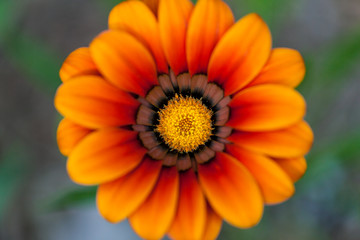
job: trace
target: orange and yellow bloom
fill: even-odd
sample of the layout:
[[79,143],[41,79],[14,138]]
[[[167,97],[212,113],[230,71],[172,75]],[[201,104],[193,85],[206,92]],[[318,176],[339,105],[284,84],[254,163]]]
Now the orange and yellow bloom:
[[134,0],[120,3],[111,12],[109,18],[109,30],[104,31],[91,42],[89,47],[79,48],[68,56],[59,72],[63,83],[58,89],[55,99],[55,106],[64,117],[59,126],[57,135],[60,151],[68,157],[67,168],[70,178],[77,183],[87,185],[99,185],[97,193],[97,205],[102,216],[111,222],[118,222],[127,218],[137,234],[146,239],[158,239],[167,234],[174,239],[215,239],[221,229],[222,219],[239,228],[248,228],[257,224],[262,217],[264,205],[281,203],[294,194],[294,183],[302,176],[306,169],[305,155],[312,145],[313,137],[311,129],[304,120],[306,106],[303,98],[294,88],[303,80],[305,69],[301,55],[295,50],[284,48],[272,49],[270,32],[267,26],[257,14],[249,14],[236,22],[229,7],[222,0],[199,0],[195,6],[188,0],[176,0],[142,1]]

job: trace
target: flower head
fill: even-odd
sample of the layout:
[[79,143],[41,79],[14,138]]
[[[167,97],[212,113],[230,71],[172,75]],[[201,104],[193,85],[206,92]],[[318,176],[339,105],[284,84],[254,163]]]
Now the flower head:
[[175,239],[214,239],[219,233],[223,219],[236,227],[247,228],[256,225],[261,219],[264,204],[276,204],[286,200],[294,194],[294,184],[306,170],[305,154],[309,151],[313,138],[311,129],[303,119],[305,114],[305,102],[301,95],[293,89],[303,80],[305,70],[302,58],[297,51],[285,48],[271,48],[271,35],[267,26],[257,14],[250,14],[235,22],[230,8],[222,0],[199,0],[195,6],[188,0],[139,1],[123,1],[111,11],[109,18],[109,29],[97,36],[89,46],[75,50],[65,61],[60,71],[60,76],[63,82],[56,93],[55,106],[64,117],[59,125],[57,137],[60,151],[68,157],[67,167],[70,178],[77,183],[87,185],[99,185],[97,196],[97,205],[102,216],[112,223],[128,218],[133,229],[142,237],[148,239],[158,239],[166,234]]

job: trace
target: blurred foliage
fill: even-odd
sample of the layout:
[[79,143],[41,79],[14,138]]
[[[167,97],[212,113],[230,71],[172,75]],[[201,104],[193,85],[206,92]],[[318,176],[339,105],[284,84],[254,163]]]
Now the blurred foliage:
[[13,22],[14,18],[13,17],[14,15],[15,1],[1,1],[0,4],[0,40],[4,38],[5,34],[5,32],[12,26],[9,26],[9,23]]
[[339,136],[333,141],[321,147],[313,149],[307,158],[309,162],[315,162],[319,159],[323,158],[325,156],[331,155],[341,160],[342,164],[350,166],[358,161],[360,157],[360,128],[350,133],[344,134],[344,136]]
[[20,150],[24,147],[20,145],[13,145],[5,150],[0,157],[0,220],[2,220],[5,213],[16,193],[19,189],[24,177],[26,167],[24,164],[23,159],[25,158],[24,153],[25,152]]
[[284,0],[273,0],[269,1],[259,0],[250,0],[236,1],[236,0],[233,2],[239,4],[239,2],[242,2],[244,6],[244,10],[246,10],[242,13],[245,14],[252,12],[258,13],[265,21],[269,26],[273,33],[276,31],[279,26],[279,22],[287,15],[285,14],[289,8],[293,4],[292,1]]
[[80,187],[75,187],[77,188],[68,189],[62,190],[64,191],[59,191],[60,193],[55,196],[53,196],[46,200],[44,203],[40,204],[39,208],[41,208],[47,211],[56,211],[63,210],[70,207],[75,207],[81,205],[95,203],[96,195],[96,187],[88,187],[84,188]]
[[18,21],[16,18],[19,13],[23,10],[21,4],[19,4],[19,0],[15,0],[11,1],[0,1],[0,49],[6,57],[8,59],[13,62],[22,74],[28,78],[37,87],[47,93],[53,95],[60,82],[58,74],[58,71],[61,65],[61,61],[57,54],[53,53],[51,49],[43,42],[25,33],[18,30]]
[[103,8],[107,9],[111,9],[118,4],[124,1],[124,0],[98,0],[99,4],[102,5]]
[[344,82],[340,80],[349,76],[358,66],[360,59],[360,30],[356,30],[341,36],[333,42],[328,43],[316,52],[310,53],[305,53],[304,57],[307,65],[307,75],[300,87],[300,90],[306,92],[315,86],[318,87],[324,87],[325,83],[328,89],[332,87],[328,84],[333,84],[340,85]]
[[328,46],[325,47],[324,51],[321,55],[324,60],[323,64],[322,73],[321,72],[322,78],[318,80],[328,83],[330,79],[339,82],[338,80],[346,78],[352,71],[354,69],[358,67],[358,63],[360,59],[360,29],[355,31],[347,34]]
[[58,71],[61,65],[60,58],[54,54],[42,43],[38,40],[30,37],[23,33],[15,33],[13,34],[9,34],[5,40],[5,45],[7,46],[4,51],[15,64],[19,67],[23,74],[29,77],[33,84],[44,91],[53,95],[60,82],[58,74]]

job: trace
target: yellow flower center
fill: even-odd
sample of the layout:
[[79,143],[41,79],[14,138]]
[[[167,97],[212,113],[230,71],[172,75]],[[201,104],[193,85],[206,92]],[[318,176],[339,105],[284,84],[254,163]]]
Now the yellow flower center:
[[159,132],[166,143],[169,147],[180,152],[188,152],[196,150],[199,146],[204,144],[209,140],[212,133],[211,115],[214,113],[202,104],[201,100],[190,97],[185,97],[177,95],[172,99],[171,99],[165,107],[158,112],[159,116],[159,123],[156,127],[156,131]]

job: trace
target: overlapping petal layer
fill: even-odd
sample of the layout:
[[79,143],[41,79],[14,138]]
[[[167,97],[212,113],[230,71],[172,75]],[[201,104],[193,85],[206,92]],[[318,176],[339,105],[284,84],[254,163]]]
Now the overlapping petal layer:
[[198,167],[199,180],[205,194],[210,204],[218,214],[231,224],[241,228],[247,228],[253,226],[258,223],[261,218],[263,211],[263,199],[261,193],[255,180],[247,169],[238,161],[233,157],[225,153],[217,153],[215,158],[210,162],[206,164],[200,164]]
[[179,175],[177,169],[174,167],[162,169],[157,183],[153,191],[145,201],[129,218],[130,224],[138,235],[145,239],[160,239],[167,231],[171,224],[176,212],[179,194]]
[[83,138],[89,134],[92,130],[79,125],[66,118],[64,118],[59,124],[57,132],[57,141],[59,148],[60,151],[63,155],[68,156],[73,149]]
[[172,238],[176,240],[189,239],[199,239],[202,237],[205,227],[207,210],[206,207],[206,202],[203,194],[196,177],[195,173],[192,171],[189,171],[180,173],[180,182],[179,201],[177,211],[172,225],[169,230],[169,234]]
[[301,178],[305,172],[307,168],[307,164],[305,158],[303,157],[296,157],[298,158],[280,159],[275,159],[276,163],[285,171],[292,180],[294,182],[295,182]]
[[156,16],[157,16],[159,1],[160,0],[143,0],[143,1],[155,15]]
[[93,40],[90,45],[90,52],[99,70],[109,81],[122,90],[134,93],[143,96],[155,85],[157,84],[157,72],[154,60],[150,52],[142,43],[129,33],[122,31],[109,30],[102,33]]
[[227,151],[232,155],[237,158],[240,162],[244,164],[254,177],[259,185],[261,189],[266,204],[274,204],[279,203],[286,200],[293,195],[295,189],[291,180],[289,177],[276,162],[262,155],[245,150],[237,146],[233,145],[227,145]]
[[55,106],[59,112],[67,118],[80,125],[90,128],[98,128],[112,126],[120,126],[135,123],[136,111],[139,104],[131,95],[114,87],[98,76],[80,76],[64,83],[58,88],[55,99]]
[[207,240],[216,239],[220,232],[222,224],[222,218],[216,213],[214,211],[210,205],[208,203],[207,206],[207,212],[206,217],[205,230],[202,238],[200,239]]
[[301,120],[305,114],[306,105],[302,96],[296,91],[290,88],[273,84],[266,84],[262,85],[256,86],[244,90],[235,95],[229,105],[231,108],[231,115],[227,125],[239,130],[246,131],[266,131],[284,128],[292,125]]
[[143,148],[138,141],[136,132],[114,128],[106,128],[104,129],[98,130],[90,134],[79,143],[71,153],[67,162],[67,168],[70,178],[76,183],[89,185],[94,184],[98,184],[110,181],[125,175],[135,168],[141,161],[147,150]]
[[63,64],[59,72],[60,77],[63,82],[64,82],[74,77],[82,75],[98,75],[99,73],[96,65],[91,57],[89,49],[90,48],[84,47],[77,49],[70,54],[66,59]]
[[308,152],[311,147],[313,140],[313,134],[310,127],[304,120],[292,126],[284,129],[272,131],[260,132],[243,132],[237,131],[227,138],[232,141],[237,145],[255,152],[259,152],[273,157],[280,158],[291,158],[295,157],[304,156]]
[[97,192],[97,206],[102,216],[111,222],[117,222],[126,218],[142,204],[152,190],[158,178],[161,168],[161,162],[153,160],[148,157],[145,157],[142,163],[130,173],[111,182],[105,183],[100,185]]
[[[154,57],[159,74],[160,73],[168,73],[168,67],[162,47],[160,41],[159,29],[156,17],[155,17],[151,11],[143,2],[139,1],[124,1],[113,8],[109,16],[109,28],[116,30],[124,31],[129,33],[135,37],[140,41],[147,47]],[[154,2],[150,3],[154,8],[158,4]]]
[[268,83],[285,85],[291,87],[295,87],[303,80],[305,73],[305,65],[302,57],[298,51],[292,49],[284,48],[276,48],[272,50],[272,51],[268,61],[257,77],[248,85],[248,87],[260,84],[266,84]]
[[190,74],[192,75],[200,73],[205,74],[207,73],[208,63],[212,52],[215,46],[224,33],[234,24],[234,18],[230,9],[222,0],[199,0],[196,5],[189,21],[186,39],[186,55]]
[[171,68],[176,75],[188,71],[186,57],[185,42],[188,23],[193,9],[193,4],[188,0],[168,0],[164,1],[160,1],[159,6],[158,14],[160,33],[161,40],[165,55]]
[[214,81],[223,86],[226,96],[235,93],[247,84],[259,73],[269,57],[271,49],[271,34],[265,22],[256,14],[249,14],[241,19],[227,31],[225,35],[221,39],[215,48],[211,56],[208,69],[208,73],[209,81]]

